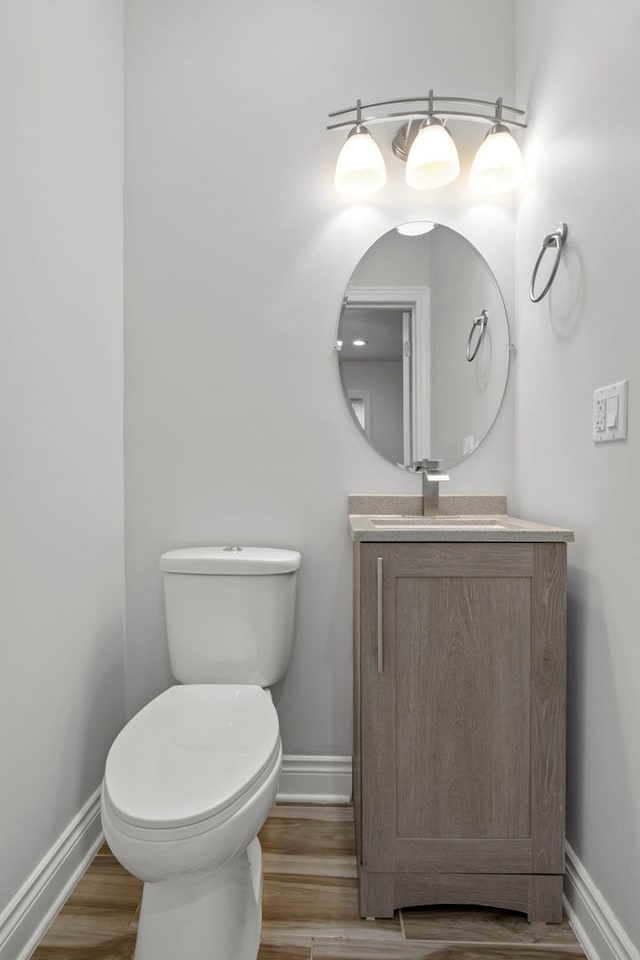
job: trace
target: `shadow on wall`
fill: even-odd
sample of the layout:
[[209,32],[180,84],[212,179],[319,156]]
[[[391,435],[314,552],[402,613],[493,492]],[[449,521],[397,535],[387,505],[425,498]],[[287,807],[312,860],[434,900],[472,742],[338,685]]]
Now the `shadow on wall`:
[[[601,587],[598,579],[583,569],[571,566],[569,570],[568,599],[567,676],[567,840],[576,851],[590,850],[589,834],[593,829],[594,810],[588,812],[589,798],[582,795],[578,785],[588,783],[591,775],[585,769],[587,750],[586,738],[597,736],[587,723],[591,712],[587,698],[596,694],[602,704],[608,704],[609,721],[605,740],[595,746],[601,750],[601,775],[610,779],[613,801],[608,810],[628,824],[635,823],[635,834],[628,837],[627,864],[640,863],[640,824],[636,823],[633,805],[633,786],[625,753],[624,727],[621,721],[615,675],[612,667],[611,642]],[[595,691],[586,672],[587,664],[594,659],[593,650],[587,651],[587,644],[597,647],[598,685]],[[606,833],[608,823],[602,822],[599,828]],[[590,743],[589,748],[593,756],[594,743]],[[611,850],[611,856],[615,857],[619,851]],[[633,884],[634,878],[629,875],[629,882]],[[626,868],[620,863],[621,872]]]
[[[347,531],[347,524],[342,522],[343,537],[337,563],[334,555],[327,562],[327,549],[307,550],[303,557],[296,609],[295,637],[291,663],[286,675],[270,689],[280,718],[287,717],[296,704],[302,715],[312,716],[321,701],[325,709],[325,726],[313,729],[314,747],[309,751],[310,730],[299,726],[282,734],[284,754],[326,756],[351,755],[351,668],[352,546]],[[316,591],[318,582],[323,582],[322,631],[325,642],[314,650],[312,660],[305,654],[303,637],[310,627],[304,616],[306,593]],[[301,671],[306,671],[306,687],[301,684]]]
[[[583,315],[585,296],[585,275],[584,264],[579,249],[571,243],[571,234],[563,248],[558,272],[547,295],[542,302],[554,332],[558,340],[565,341],[571,340],[579,326]],[[545,272],[541,271],[539,280],[537,281],[536,292],[547,282],[547,277],[552,265],[553,257],[549,254]]]
[[571,244],[570,237],[563,248],[561,264],[548,296],[548,310],[551,324],[558,339],[564,341],[570,340],[576,331],[582,318],[585,299],[585,272],[583,259],[578,248]]
[[[76,703],[73,717],[90,717],[90,725],[80,727],[72,719],[66,733],[60,756],[60,771],[77,770],[89,771],[93,791],[101,785],[108,750],[125,723],[124,704],[124,675],[121,657],[122,643],[122,623],[118,620],[110,624],[105,624],[99,634],[90,641],[96,652],[90,666],[91,680],[77,685],[83,696],[91,690],[91,700],[85,704]],[[120,724],[113,727],[114,703],[114,690],[120,690]],[[80,810],[88,799],[87,795],[77,795],[75,799],[76,809]]]

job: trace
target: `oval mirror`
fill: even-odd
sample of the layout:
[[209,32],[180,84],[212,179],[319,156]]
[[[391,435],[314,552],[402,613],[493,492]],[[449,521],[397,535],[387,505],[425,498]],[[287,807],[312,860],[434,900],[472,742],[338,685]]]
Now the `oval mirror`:
[[495,277],[475,247],[460,234],[446,226],[425,221],[396,227],[377,240],[361,259],[347,287],[340,316],[337,345],[339,367],[345,398],[357,425],[378,452],[392,462],[404,466],[423,459],[440,460],[442,469],[447,469],[471,454],[487,435],[498,414],[507,383],[509,363],[509,330],[505,306]]

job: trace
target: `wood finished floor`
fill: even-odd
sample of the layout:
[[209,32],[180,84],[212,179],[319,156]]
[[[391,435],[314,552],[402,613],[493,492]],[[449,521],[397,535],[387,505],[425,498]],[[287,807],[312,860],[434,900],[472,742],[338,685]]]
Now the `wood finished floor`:
[[[528,923],[524,916],[506,911],[458,908],[415,908],[398,911],[392,920],[367,921],[359,919],[352,809],[346,806],[276,805],[260,835],[264,862],[263,925],[259,960],[586,960],[567,920],[560,924]],[[35,952],[31,960],[132,960],[142,884],[119,865],[105,845],[99,852]]]

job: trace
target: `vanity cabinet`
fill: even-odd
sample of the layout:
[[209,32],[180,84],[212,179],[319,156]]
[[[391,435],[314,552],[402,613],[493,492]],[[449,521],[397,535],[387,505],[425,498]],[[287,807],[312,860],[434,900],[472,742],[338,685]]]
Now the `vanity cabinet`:
[[526,912],[530,920],[561,920],[564,828],[566,542],[354,542],[354,695],[354,798],[361,916],[389,917],[397,907],[443,903],[492,905]]

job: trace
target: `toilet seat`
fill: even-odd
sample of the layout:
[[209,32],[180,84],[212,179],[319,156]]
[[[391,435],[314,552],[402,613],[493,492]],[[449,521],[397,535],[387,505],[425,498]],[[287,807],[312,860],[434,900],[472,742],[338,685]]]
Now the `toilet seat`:
[[268,778],[281,758],[278,718],[269,694],[259,686],[234,684],[214,685],[173,686],[148,704],[126,725],[114,742],[107,759],[103,787],[103,800],[112,819],[123,833],[139,839],[185,839],[210,829],[232,816]]

